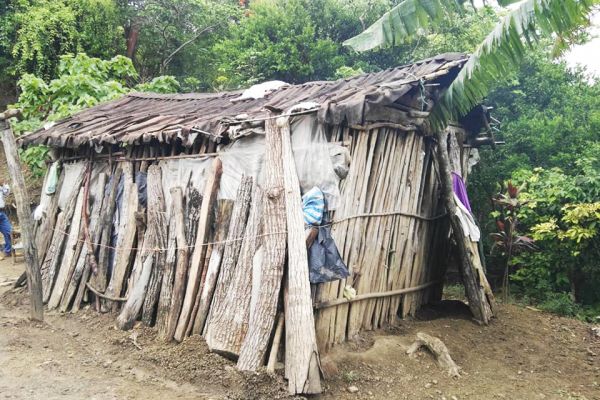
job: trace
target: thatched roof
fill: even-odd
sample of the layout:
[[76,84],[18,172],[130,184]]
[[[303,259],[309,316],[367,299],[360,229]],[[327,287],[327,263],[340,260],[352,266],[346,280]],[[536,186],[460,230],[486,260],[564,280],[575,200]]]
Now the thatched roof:
[[237,101],[243,91],[201,94],[174,94],[166,95],[142,93],[132,93],[118,99],[87,109],[59,122],[49,129],[42,129],[22,137],[21,145],[45,144],[50,146],[75,148],[84,145],[125,143],[130,144],[148,142],[154,139],[160,142],[171,142],[178,138],[188,147],[199,133],[211,134],[217,138],[233,124],[239,124],[241,119],[253,119],[265,117],[269,111],[284,111],[301,102],[315,102],[319,104],[319,120],[328,124],[366,125],[378,122],[394,123],[409,130],[416,129],[432,106],[438,92],[451,82],[469,57],[465,54],[447,53],[409,65],[335,81],[321,81],[283,87],[260,99]]

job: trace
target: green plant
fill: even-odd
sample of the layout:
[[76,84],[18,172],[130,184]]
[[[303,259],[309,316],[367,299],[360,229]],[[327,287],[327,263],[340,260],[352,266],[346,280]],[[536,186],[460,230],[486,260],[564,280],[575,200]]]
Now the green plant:
[[536,249],[532,239],[526,236],[519,234],[519,219],[518,214],[523,204],[519,199],[519,189],[509,181],[506,185],[506,192],[497,194],[492,200],[497,209],[492,213],[495,218],[498,231],[490,234],[493,240],[492,253],[497,250],[505,259],[505,265],[503,277],[503,293],[505,302],[508,302],[509,290],[510,287],[509,282],[510,268],[513,262],[513,257],[523,251],[532,251]]
[[576,316],[580,309],[577,303],[575,303],[571,296],[567,293],[560,292],[556,293],[550,292],[546,299],[538,305],[539,308],[545,311],[564,316]]

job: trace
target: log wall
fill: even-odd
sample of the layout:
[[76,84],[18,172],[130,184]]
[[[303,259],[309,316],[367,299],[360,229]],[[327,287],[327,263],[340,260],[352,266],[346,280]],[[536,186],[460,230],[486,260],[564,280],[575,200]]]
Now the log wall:
[[[130,148],[126,156],[92,158],[67,161],[83,163],[90,176],[101,176],[101,187],[85,196],[83,171],[71,184],[66,209],[52,209],[40,223],[38,242],[46,243],[42,271],[45,301],[62,311],[77,310],[87,302],[100,312],[114,311],[123,330],[131,327],[136,319],[159,330],[161,339],[182,341],[190,334],[204,334],[211,349],[236,360],[242,352],[238,368],[252,371],[265,363],[270,343],[279,344],[281,333],[273,340],[276,316],[285,314],[285,324],[295,316],[284,311],[290,283],[282,282],[286,240],[285,203],[298,196],[297,177],[288,145],[286,157],[280,145],[268,145],[267,164],[281,171],[265,181],[243,176],[236,200],[215,200],[222,165],[218,159],[204,175],[205,188],[194,186],[192,176],[173,183],[162,178],[159,161],[143,155],[193,157],[206,153],[213,158],[217,147],[213,142],[202,141],[190,150],[174,145],[139,146]],[[442,282],[448,260],[450,227],[442,199],[434,138],[387,127],[365,130],[336,127],[327,131],[328,140],[348,146],[351,157],[350,171],[342,183],[338,209],[330,213],[333,237],[351,273],[347,279],[311,286],[314,318],[308,329],[314,331],[319,354],[327,351],[333,345],[353,338],[362,331],[384,327],[415,313],[423,304],[441,298]],[[250,287],[256,276],[268,276],[269,296]],[[289,386],[297,393],[319,391],[318,376],[316,382]],[[269,140],[278,139],[285,127],[267,126],[282,131],[266,133]],[[295,269],[307,268],[305,257],[295,257]],[[300,208],[288,208],[288,225]],[[147,191],[150,198],[143,202],[138,194]],[[147,186],[139,177],[147,171]],[[294,330],[285,328],[287,341]],[[278,354],[277,348],[269,350],[272,358]],[[249,331],[259,339],[245,338]],[[279,208],[265,207],[276,201]],[[461,133],[452,133],[462,143]],[[92,199],[110,199],[104,204]],[[91,269],[88,260],[98,261]],[[294,238],[301,232],[295,225]],[[90,227],[92,235],[80,227]],[[68,156],[78,156],[70,150]]]

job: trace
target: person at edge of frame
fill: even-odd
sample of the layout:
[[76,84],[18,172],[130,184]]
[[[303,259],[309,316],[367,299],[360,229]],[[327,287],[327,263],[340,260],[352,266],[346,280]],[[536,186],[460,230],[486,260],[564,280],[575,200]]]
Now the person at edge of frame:
[[10,193],[10,189],[9,185],[4,183],[0,187],[0,231],[4,237],[4,246],[0,255],[0,260],[3,260],[7,257],[11,255],[12,249],[11,244],[11,240],[12,226],[5,212],[5,197]]

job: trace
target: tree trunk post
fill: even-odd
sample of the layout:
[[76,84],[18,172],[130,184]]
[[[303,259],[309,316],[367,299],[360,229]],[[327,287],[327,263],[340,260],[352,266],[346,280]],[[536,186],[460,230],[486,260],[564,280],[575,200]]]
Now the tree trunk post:
[[33,222],[29,208],[30,202],[21,168],[17,151],[17,144],[11,128],[7,120],[20,114],[19,110],[10,110],[0,114],[0,128],[3,130],[2,139],[8,167],[12,178],[12,186],[17,206],[17,213],[21,228],[21,236],[23,244],[31,306],[31,320],[43,321],[42,285],[40,267],[35,241],[33,235]]

